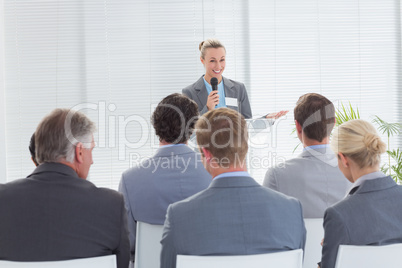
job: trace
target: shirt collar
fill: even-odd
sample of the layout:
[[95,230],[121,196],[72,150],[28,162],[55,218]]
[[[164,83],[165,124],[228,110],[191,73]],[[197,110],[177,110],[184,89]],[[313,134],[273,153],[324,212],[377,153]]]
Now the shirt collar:
[[362,176],[357,179],[352,185],[348,193],[355,188],[356,188],[362,185],[365,181],[372,180],[379,178],[386,177],[386,176],[383,172],[379,171],[376,171]]
[[331,146],[328,144],[317,144],[319,145],[314,145],[305,147],[303,150],[305,151],[315,149],[325,148],[329,148]]
[[220,174],[213,178],[213,180],[214,180],[227,177],[251,177],[251,175],[246,171],[235,171],[231,172],[227,172]]
[[187,144],[180,143],[178,144],[169,144],[160,146],[160,148],[166,148],[176,146],[184,146]]

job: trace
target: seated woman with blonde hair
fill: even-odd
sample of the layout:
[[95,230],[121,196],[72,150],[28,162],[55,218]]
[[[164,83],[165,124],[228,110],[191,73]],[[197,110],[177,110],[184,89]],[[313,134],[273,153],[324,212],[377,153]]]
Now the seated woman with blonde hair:
[[402,187],[396,184],[394,180],[380,171],[380,157],[386,150],[386,145],[380,138],[375,128],[369,123],[363,120],[352,120],[341,125],[332,135],[331,148],[338,156],[338,164],[339,168],[348,180],[353,183],[351,190],[344,199],[326,210],[324,217],[324,228],[325,232],[323,244],[321,268],[331,268],[335,266],[338,249],[339,245],[383,245],[402,242],[402,215],[401,211],[402,205]]

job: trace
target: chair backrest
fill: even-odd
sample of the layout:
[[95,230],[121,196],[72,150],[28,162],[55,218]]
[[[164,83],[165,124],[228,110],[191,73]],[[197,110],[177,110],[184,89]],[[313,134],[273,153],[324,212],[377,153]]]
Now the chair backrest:
[[402,244],[391,244],[393,245],[379,246],[362,246],[340,245],[338,251],[336,263],[335,268],[353,267],[376,268],[380,267],[395,268],[402,268]]
[[61,268],[116,268],[116,255],[109,255],[107,256],[95,257],[58,261],[50,261],[28,262],[22,262],[6,261],[0,260],[0,267],[3,268],[56,268],[54,267]]
[[323,220],[322,218],[311,218],[309,219],[304,219],[305,225],[307,231],[305,248],[304,255],[303,267],[308,268],[313,267],[317,267],[317,263],[321,261],[322,247],[321,242],[324,237]]
[[160,241],[162,237],[163,229],[163,225],[154,225],[138,221],[136,229],[136,245],[134,267],[137,268],[160,268],[160,256],[161,246]]
[[201,256],[179,255],[177,257],[177,263],[176,268],[242,268],[246,267],[259,268],[275,267],[288,268],[302,268],[302,260],[303,252],[301,248],[297,250],[286,251],[275,253],[269,253],[265,254],[224,256]]

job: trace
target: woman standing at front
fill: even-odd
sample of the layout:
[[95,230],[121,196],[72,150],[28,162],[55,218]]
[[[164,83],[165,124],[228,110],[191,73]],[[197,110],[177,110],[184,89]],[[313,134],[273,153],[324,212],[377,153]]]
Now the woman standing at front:
[[402,242],[402,186],[397,185],[393,179],[380,171],[380,155],[386,151],[386,145],[380,138],[372,125],[364,120],[353,120],[345,123],[335,130],[332,137],[331,146],[332,150],[338,154],[338,166],[344,175],[353,185],[347,197],[343,200],[326,210],[324,217],[324,226],[325,234],[323,244],[321,268],[335,268],[336,259],[339,245],[383,245]]
[[[252,118],[252,113],[246,89],[243,83],[238,82],[224,77],[222,76],[226,63],[226,49],[220,41],[216,39],[208,39],[200,43],[199,47],[200,53],[201,51],[200,59],[205,68],[205,74],[193,84],[188,86],[182,90],[183,94],[194,100],[197,104],[201,115],[216,108],[223,107],[231,108],[239,112],[247,119]],[[282,111],[278,113],[272,113],[266,116],[268,118],[278,118],[286,114],[288,111]],[[211,80],[214,76],[218,81],[218,88],[216,91],[212,91]]]

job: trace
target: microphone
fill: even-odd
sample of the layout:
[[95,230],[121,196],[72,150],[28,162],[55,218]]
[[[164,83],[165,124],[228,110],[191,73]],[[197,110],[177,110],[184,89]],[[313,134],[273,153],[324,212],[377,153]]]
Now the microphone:
[[213,91],[217,91],[218,89],[218,79],[216,77],[212,77],[214,78],[211,78],[210,83],[212,87],[212,89]]

